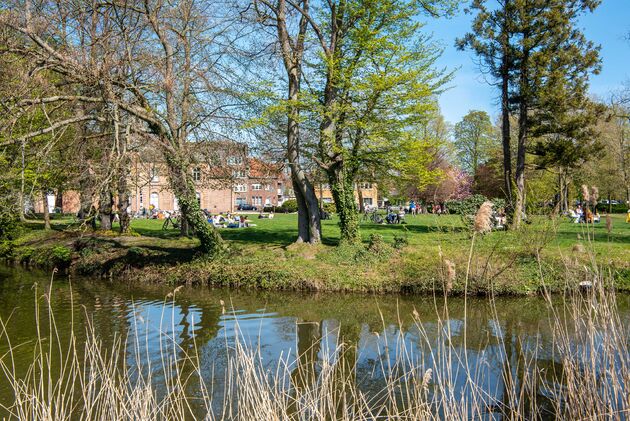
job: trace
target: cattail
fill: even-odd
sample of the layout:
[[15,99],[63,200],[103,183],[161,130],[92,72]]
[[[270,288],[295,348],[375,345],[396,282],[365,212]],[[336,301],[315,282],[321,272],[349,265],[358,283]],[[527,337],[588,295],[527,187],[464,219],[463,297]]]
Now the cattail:
[[581,187],[581,189],[583,201],[589,202],[590,201],[590,197],[589,190],[587,185],[583,184]]
[[591,204],[594,206],[596,206],[599,198],[599,191],[598,187],[594,186],[592,186],[591,189],[591,198],[590,196]]
[[613,218],[609,215],[611,214],[606,214],[606,228],[609,235],[611,234],[613,226],[612,219]]
[[488,232],[492,230],[492,225],[491,221],[492,213],[492,209],[493,205],[492,202],[486,201],[480,207],[475,217],[474,224],[474,228],[476,232],[482,234]]
[[444,263],[446,267],[446,276],[444,288],[445,292],[448,293],[450,292],[453,286],[453,283],[456,277],[456,275],[455,264],[451,261],[445,258]]
[[430,368],[424,373],[422,383],[422,388],[423,388],[425,392],[429,390],[428,389],[432,376],[432,369]]

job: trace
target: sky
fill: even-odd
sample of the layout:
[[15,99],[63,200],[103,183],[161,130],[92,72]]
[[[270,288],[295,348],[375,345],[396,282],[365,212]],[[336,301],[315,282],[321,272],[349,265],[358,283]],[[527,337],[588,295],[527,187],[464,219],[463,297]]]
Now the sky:
[[[433,34],[434,40],[440,43],[444,49],[444,53],[438,61],[438,65],[449,70],[455,70],[455,75],[449,90],[442,94],[439,100],[442,113],[448,122],[456,123],[470,110],[485,110],[495,119],[499,114],[498,92],[485,81],[475,61],[475,55],[469,51],[459,51],[454,47],[455,39],[470,31],[473,16],[465,14],[462,6],[457,15],[449,19],[440,18],[428,21],[424,29]],[[609,97],[612,91],[620,88],[624,82],[630,82],[630,41],[624,38],[630,31],[630,0],[603,0],[601,5],[592,13],[582,17],[578,24],[588,39],[601,46],[600,57],[602,61],[602,69],[600,74],[591,76],[590,89],[591,94],[604,98]]]

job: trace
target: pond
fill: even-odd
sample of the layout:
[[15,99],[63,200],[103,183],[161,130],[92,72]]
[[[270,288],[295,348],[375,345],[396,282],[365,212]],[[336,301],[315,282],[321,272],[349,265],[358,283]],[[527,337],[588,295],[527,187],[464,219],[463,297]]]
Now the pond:
[[[506,376],[516,378],[515,384],[523,383],[526,372],[523,361],[531,361],[545,373],[557,373],[562,361],[555,353],[550,308],[541,297],[488,299],[484,298],[451,298],[424,296],[377,296],[354,294],[326,294],[248,291],[202,288],[178,289],[172,299],[173,288],[166,286],[133,286],[111,280],[71,279],[56,275],[51,284],[51,274],[0,266],[0,315],[6,331],[0,342],[3,365],[22,377],[32,362],[39,325],[40,335],[47,336],[50,322],[45,299],[50,298],[59,343],[65,343],[73,331],[79,344],[86,340],[86,326],[92,326],[105,348],[111,348],[115,341],[122,338],[124,359],[129,366],[140,365],[152,373],[151,381],[159,393],[164,381],[164,351],[173,347],[167,341],[176,342],[175,354],[193,352],[199,356],[199,371],[214,398],[211,410],[220,412],[226,373],[230,364],[229,352],[237,343],[256,350],[256,360],[272,377],[281,361],[289,361],[289,371],[310,366],[315,373],[327,357],[344,358],[355,368],[354,377],[363,392],[376,395],[385,383],[384,378],[404,353],[406,361],[424,370],[432,368],[435,384],[440,374],[449,373],[447,379],[455,397],[470,392],[465,386],[474,372],[474,382],[488,396],[484,404],[491,419],[493,406],[510,405],[511,390],[506,389]],[[537,378],[534,383],[538,406],[553,420],[553,407],[548,401],[559,378]],[[16,397],[5,375],[0,375],[0,404],[10,406]],[[630,298],[621,294],[616,300],[623,327],[630,321]],[[200,386],[194,382],[187,386],[193,396]],[[9,361],[7,337],[13,348],[13,360]],[[192,411],[198,415],[207,410],[200,406]],[[448,359],[438,352],[454,353]]]

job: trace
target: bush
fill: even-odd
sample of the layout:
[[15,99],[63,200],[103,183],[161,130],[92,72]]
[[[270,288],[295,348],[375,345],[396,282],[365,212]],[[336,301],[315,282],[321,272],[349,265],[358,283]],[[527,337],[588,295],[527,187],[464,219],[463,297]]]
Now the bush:
[[628,211],[628,206],[625,204],[616,204],[610,205],[602,203],[598,203],[596,209],[597,207],[598,212],[603,213],[608,213],[610,208],[610,213],[627,213]]
[[283,212],[288,213],[292,213],[297,212],[298,209],[297,204],[297,200],[293,199],[288,199],[290,200],[287,200],[282,204],[280,208]]
[[323,202],[322,207],[325,212],[331,213],[335,213],[336,212],[336,208],[334,203],[332,202],[328,202],[330,203],[324,203]]
[[0,240],[14,240],[18,237],[19,233],[20,225],[19,220],[17,216],[11,213],[0,213]]

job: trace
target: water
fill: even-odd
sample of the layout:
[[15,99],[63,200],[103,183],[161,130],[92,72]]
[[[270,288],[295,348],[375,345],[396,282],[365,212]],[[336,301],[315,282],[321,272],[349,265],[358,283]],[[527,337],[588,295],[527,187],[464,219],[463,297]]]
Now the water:
[[[44,297],[50,295],[55,317],[54,321],[62,343],[73,328],[80,342],[85,339],[85,326],[89,320],[107,348],[118,337],[127,341],[126,361],[132,366],[139,359],[145,366],[148,361],[155,371],[153,380],[159,388],[162,353],[168,338],[173,338],[183,351],[198,349],[202,373],[209,383],[214,383],[214,394],[220,398],[222,373],[227,363],[227,348],[233,345],[237,336],[245,343],[260,350],[262,364],[273,370],[280,358],[290,360],[310,350],[312,361],[299,360],[301,364],[314,364],[325,355],[336,352],[341,342],[354,351],[343,357],[354,359],[357,367],[357,380],[364,391],[377,390],[382,384],[382,367],[392,360],[396,350],[405,347],[424,368],[443,369],[435,366],[435,356],[430,355],[445,338],[444,332],[450,330],[451,344],[456,353],[464,350],[464,300],[450,297],[446,309],[442,297],[384,296],[243,291],[203,288],[184,288],[177,292],[174,300],[166,297],[173,289],[165,286],[131,286],[121,282],[84,279],[68,280],[58,276],[51,283],[50,274],[0,266],[0,315],[13,346],[20,345],[14,353],[15,372],[23,373],[32,361],[34,340],[37,336],[37,302],[43,334],[47,334],[48,318]],[[537,363],[551,371],[560,365],[553,355],[549,311],[543,299],[537,297],[497,299],[493,309],[487,299],[468,298],[468,326],[466,334],[466,352],[467,362],[479,375],[479,385],[499,403],[505,394],[503,378],[507,360],[514,367],[524,355],[534,355]],[[0,375],[0,404],[10,405],[14,397],[4,376]],[[618,308],[626,326],[630,320],[630,296],[618,296]],[[452,367],[455,386],[465,383],[464,360]],[[537,392],[542,405],[550,387],[542,382]],[[0,341],[0,353],[4,354],[8,348],[5,338]],[[136,344],[140,352],[132,351]],[[413,311],[420,322],[414,321]]]

